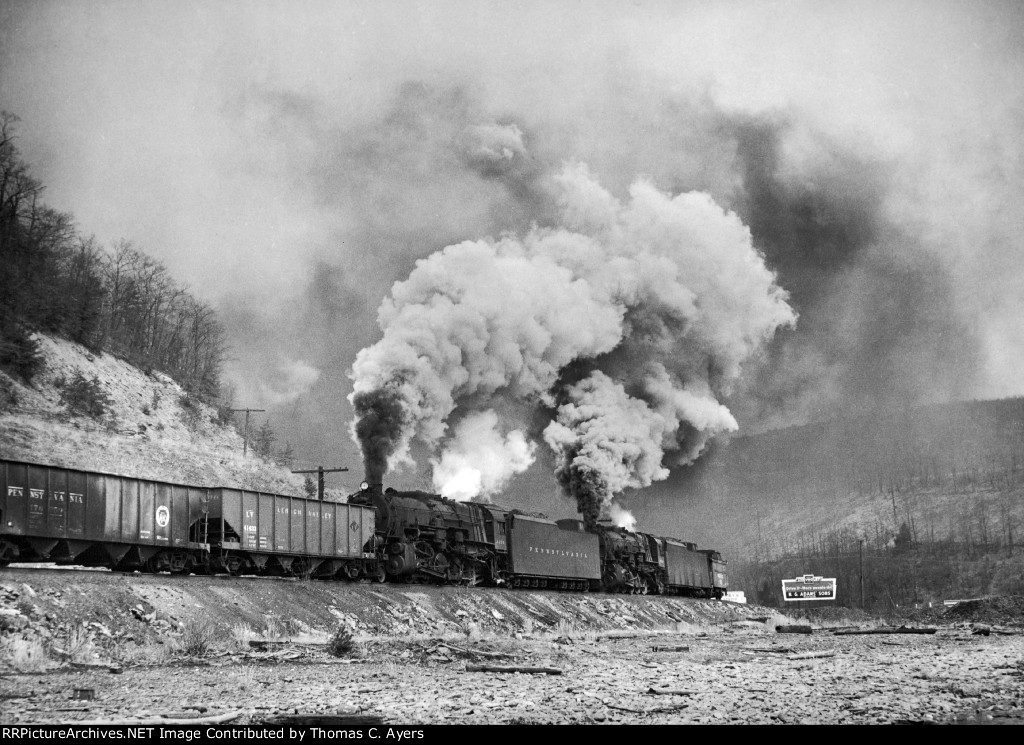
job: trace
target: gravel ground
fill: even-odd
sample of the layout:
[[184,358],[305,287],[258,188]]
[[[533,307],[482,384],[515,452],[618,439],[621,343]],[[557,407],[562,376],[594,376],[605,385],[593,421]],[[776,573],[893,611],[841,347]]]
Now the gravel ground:
[[[320,649],[289,644],[272,652],[227,655],[197,664],[132,667],[114,673],[107,667],[59,669],[46,674],[7,674],[0,679],[5,724],[144,718],[149,716],[190,717],[238,712],[234,723],[258,722],[286,714],[369,714],[395,724],[462,723],[565,723],[616,722],[639,724],[712,723],[854,723],[942,722],[958,718],[1007,720],[1007,713],[1024,709],[1024,636],[974,635],[969,628],[946,628],[933,635],[837,636],[822,630],[810,635],[778,634],[752,627],[699,634],[647,634],[631,638],[593,638],[593,634],[551,639],[479,640],[376,640],[363,643],[360,658],[336,660]],[[562,674],[466,672],[467,665],[482,664],[509,666],[548,666]],[[93,689],[94,701],[73,700],[74,689]],[[813,652],[832,656],[795,659]],[[653,651],[659,647],[683,647],[687,650]]]
[[[612,723],[651,724],[722,723],[848,724],[915,722],[1024,722],[1024,635],[1006,600],[992,604],[996,617],[986,617],[984,604],[914,622],[937,629],[934,634],[837,634],[829,627],[849,623],[863,631],[881,622],[836,609],[815,620],[812,634],[776,633],[778,623],[795,622],[769,609],[686,599],[321,583],[220,581],[214,578],[126,577],[111,574],[8,571],[0,585],[5,650],[32,642],[52,655],[38,664],[0,667],[0,719],[7,724],[232,716],[231,724],[247,724],[295,715],[379,717],[386,724]],[[253,648],[246,639],[224,639],[223,628],[273,606],[273,625],[309,629]],[[201,657],[185,656],[189,613],[202,613],[220,624],[219,640]],[[349,657],[335,658],[327,654],[321,617],[350,630],[356,642]],[[549,668],[559,674],[470,671],[476,665]],[[87,654],[58,655],[77,630]],[[94,700],[76,698],[79,688],[93,691]]]

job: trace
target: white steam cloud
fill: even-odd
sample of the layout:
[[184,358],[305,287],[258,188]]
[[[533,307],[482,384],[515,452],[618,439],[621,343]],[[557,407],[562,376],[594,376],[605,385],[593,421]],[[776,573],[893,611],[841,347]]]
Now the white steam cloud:
[[534,228],[521,238],[511,236],[455,244],[420,261],[407,280],[397,283],[378,313],[383,339],[358,353],[353,369],[354,436],[363,449],[368,478],[379,481],[388,468],[407,460],[414,438],[443,453],[436,465],[467,464],[464,430],[448,435],[448,421],[455,411],[479,411],[498,398],[526,402],[552,418],[543,437],[556,454],[558,479],[590,523],[622,488],[645,486],[668,475],[668,466],[692,461],[713,435],[736,429],[736,421],[719,401],[739,376],[741,364],[795,315],[740,220],[703,193],[665,194],[643,180],[634,183],[624,204],[599,185],[584,165],[570,164],[551,181],[562,214],[558,227]]
[[612,503],[609,509],[609,516],[613,523],[617,526],[631,531],[635,530],[637,521],[632,513],[619,505]]
[[440,459],[432,459],[434,486],[442,496],[462,501],[480,497],[487,498],[502,489],[514,475],[526,471],[535,460],[536,444],[528,441],[521,430],[513,430],[503,437],[497,429],[498,418],[494,410],[470,413],[455,426],[453,435]]

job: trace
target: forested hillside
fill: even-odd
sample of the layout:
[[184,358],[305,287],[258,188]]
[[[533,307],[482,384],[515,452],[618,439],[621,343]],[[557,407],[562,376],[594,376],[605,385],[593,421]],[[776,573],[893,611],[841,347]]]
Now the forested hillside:
[[72,216],[47,207],[43,199],[45,186],[33,176],[17,150],[17,116],[0,112],[0,268],[0,366],[28,382],[42,364],[37,345],[30,336],[33,330],[64,337],[96,352],[112,352],[143,370],[158,369],[172,376],[188,391],[209,402],[217,396],[225,350],[223,331],[212,308],[189,293],[160,263],[123,241],[112,247],[100,246],[95,239],[79,231]]
[[1024,559],[1021,555],[1021,527],[1024,522],[1024,397],[1001,400],[953,403],[889,411],[883,415],[808,425],[737,438],[710,458],[706,467],[679,485],[701,507],[694,524],[710,526],[710,540],[731,558],[735,586],[766,602],[780,602],[779,579],[808,573],[837,577],[845,604],[860,604],[861,564],[865,580],[865,603],[870,606],[901,605],[992,593],[1024,593]]
[[0,453],[3,457],[170,481],[208,484],[221,483],[309,494],[310,484],[284,470],[296,461],[290,443],[279,443],[269,421],[255,422],[249,432],[238,426],[231,413],[231,388],[222,386],[221,368],[227,352],[223,330],[212,307],[194,296],[159,263],[124,240],[107,248],[79,230],[72,216],[48,207],[43,198],[45,189],[16,149],[18,117],[5,112],[0,114]]

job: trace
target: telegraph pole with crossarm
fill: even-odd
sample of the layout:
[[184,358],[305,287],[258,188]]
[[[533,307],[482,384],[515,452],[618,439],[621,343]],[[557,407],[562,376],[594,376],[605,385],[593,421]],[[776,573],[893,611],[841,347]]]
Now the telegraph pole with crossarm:
[[310,474],[314,473],[318,474],[318,499],[323,502],[324,496],[324,474],[331,472],[346,472],[350,469],[344,467],[326,468],[320,465],[317,469],[309,470],[293,470],[292,473],[301,474]]

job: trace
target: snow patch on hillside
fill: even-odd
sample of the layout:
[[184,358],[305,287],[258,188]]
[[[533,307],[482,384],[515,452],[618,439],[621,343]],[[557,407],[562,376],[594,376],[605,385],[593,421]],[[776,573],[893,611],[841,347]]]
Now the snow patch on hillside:
[[[243,440],[233,427],[219,424],[214,409],[189,397],[177,383],[161,372],[147,373],[109,354],[94,354],[73,342],[36,334],[45,366],[29,387],[0,371],[0,386],[7,395],[0,396],[0,458],[202,486],[229,486],[277,493],[303,495],[302,478],[251,455],[243,457]],[[102,420],[71,414],[61,400],[61,382],[72,379],[78,371],[90,380],[95,377],[111,401],[110,414]]]

